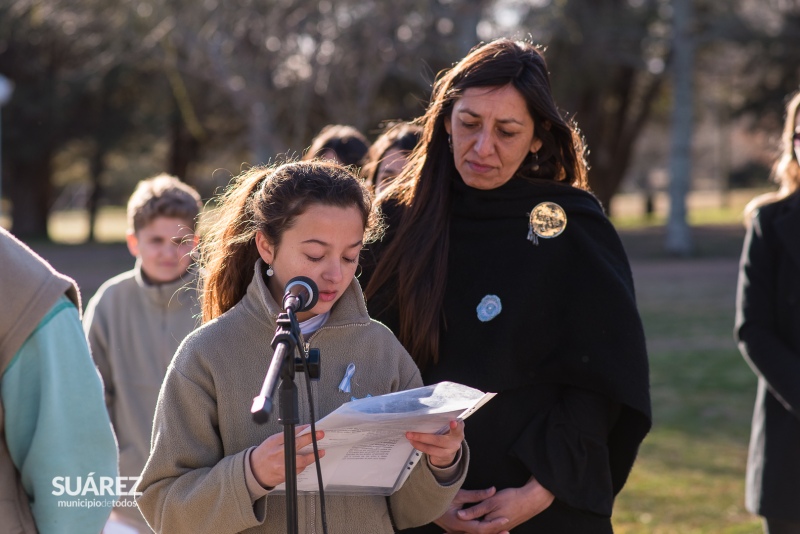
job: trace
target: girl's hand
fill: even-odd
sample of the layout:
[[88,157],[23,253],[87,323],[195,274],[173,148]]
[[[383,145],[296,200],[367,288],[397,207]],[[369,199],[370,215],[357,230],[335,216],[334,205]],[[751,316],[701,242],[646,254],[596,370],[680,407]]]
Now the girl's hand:
[[449,422],[449,429],[447,433],[443,434],[432,434],[412,432],[407,432],[406,436],[414,448],[423,453],[427,454],[430,462],[434,466],[441,468],[445,468],[452,465],[464,439],[464,422],[454,420]]
[[[284,436],[282,432],[273,435],[262,442],[250,455],[250,461],[251,469],[257,481],[264,487],[270,489],[286,481],[284,446]],[[301,473],[305,468],[314,463],[314,455],[313,451],[308,454],[296,454],[296,474]],[[312,443],[312,433],[295,438],[297,451]],[[299,425],[295,429],[296,435],[310,425]],[[316,437],[319,442],[324,436],[324,431],[316,431]],[[325,450],[319,450],[319,457],[323,458]]]

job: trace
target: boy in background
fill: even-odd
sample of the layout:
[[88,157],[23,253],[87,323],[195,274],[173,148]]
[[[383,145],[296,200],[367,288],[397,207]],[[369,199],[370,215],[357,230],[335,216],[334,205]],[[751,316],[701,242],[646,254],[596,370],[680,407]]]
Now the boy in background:
[[[84,319],[84,327],[95,363],[103,379],[106,405],[118,440],[121,476],[137,477],[141,474],[149,454],[152,423],[159,391],[169,363],[179,344],[198,325],[199,309],[192,255],[198,240],[194,230],[201,205],[200,195],[194,189],[172,176],[163,174],[140,182],[128,202],[127,211],[128,226],[127,245],[136,262],[134,269],[116,276],[103,284],[89,302]],[[105,533],[151,532],[131,497],[114,508]]]

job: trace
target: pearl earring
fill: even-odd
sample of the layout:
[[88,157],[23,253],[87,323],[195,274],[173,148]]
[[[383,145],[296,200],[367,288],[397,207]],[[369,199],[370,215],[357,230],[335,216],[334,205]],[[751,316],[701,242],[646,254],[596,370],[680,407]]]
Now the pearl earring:
[[533,162],[531,168],[534,171],[538,171],[540,168],[539,162],[538,151],[536,152],[532,152],[533,156]]
[[271,265],[267,264],[266,275],[270,277],[274,275],[274,271]]

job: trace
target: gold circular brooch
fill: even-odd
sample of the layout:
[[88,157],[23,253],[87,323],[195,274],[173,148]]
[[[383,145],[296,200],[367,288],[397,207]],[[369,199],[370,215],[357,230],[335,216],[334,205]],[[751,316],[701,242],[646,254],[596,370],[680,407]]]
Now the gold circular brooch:
[[529,221],[531,230],[538,236],[544,238],[552,238],[561,234],[565,229],[567,222],[567,217],[563,208],[559,205],[553,202],[542,202],[534,207],[530,215]]

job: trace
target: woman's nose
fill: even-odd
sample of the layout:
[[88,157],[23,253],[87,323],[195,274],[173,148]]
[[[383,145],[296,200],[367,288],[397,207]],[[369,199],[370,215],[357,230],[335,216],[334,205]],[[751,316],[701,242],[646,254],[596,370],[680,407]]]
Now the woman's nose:
[[483,156],[487,156],[491,154],[493,150],[493,140],[490,132],[483,131],[478,134],[475,144],[475,151],[478,155]]

